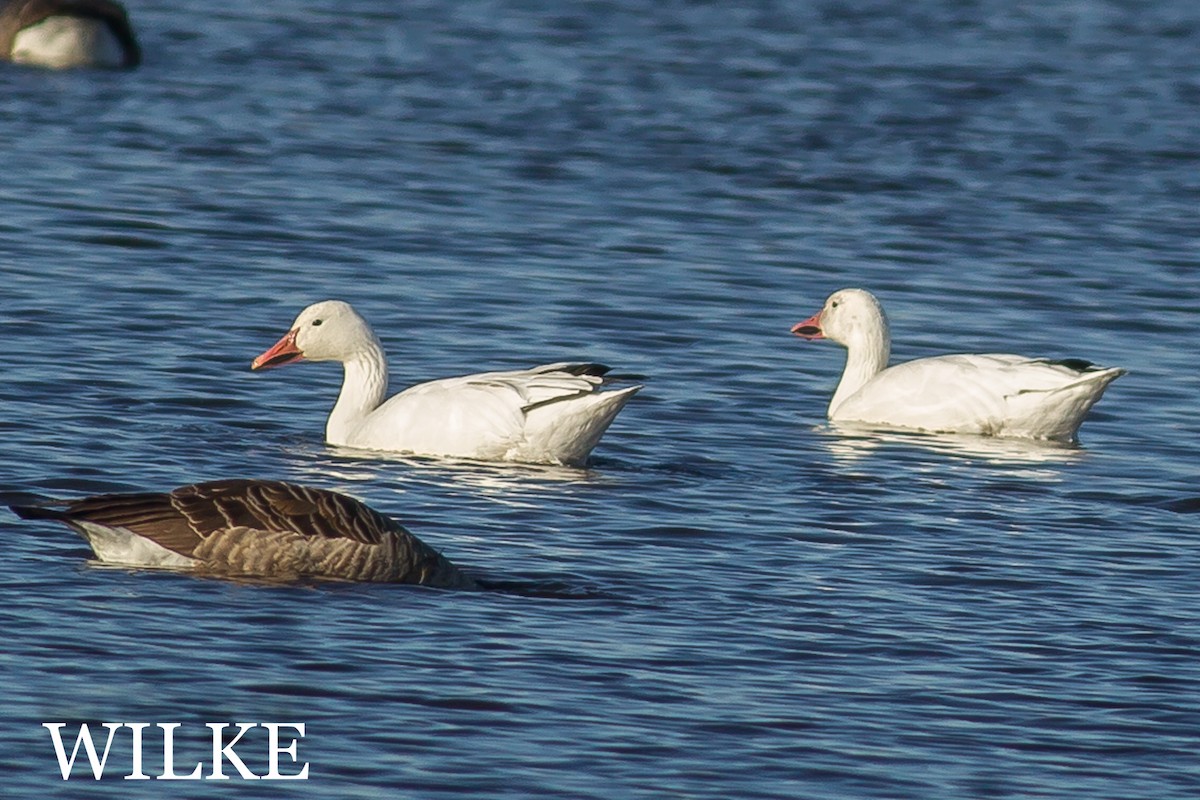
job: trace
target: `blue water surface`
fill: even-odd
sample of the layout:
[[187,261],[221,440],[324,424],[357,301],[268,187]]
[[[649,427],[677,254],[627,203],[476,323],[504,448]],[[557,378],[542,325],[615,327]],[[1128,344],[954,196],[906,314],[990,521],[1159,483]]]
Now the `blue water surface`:
[[[1012,798],[1185,800],[1200,796],[1200,587],[1196,331],[1200,316],[1200,6],[1192,2],[845,2],[789,3],[298,0],[223,4],[128,0],[146,58],[137,72],[54,72],[0,65],[0,490],[6,499],[162,488],[219,477],[281,478],[345,491],[396,517],[454,561],[510,589],[475,594],[381,585],[268,586],[94,567],[87,546],[64,528],[0,515],[0,795],[17,798],[82,797],[546,798]],[[620,416],[585,470],[442,462],[329,449],[321,436],[341,375],[328,364],[251,375],[248,362],[281,335],[301,306],[330,296],[350,300],[373,322],[391,357],[394,389],[425,379],[581,357],[644,377],[646,388]],[[823,418],[844,357],[838,347],[788,336],[834,289],[855,284],[878,293],[891,317],[896,360],[956,350],[1079,358],[1129,368],[1084,423],[1079,448],[835,430]],[[209,758],[205,722],[304,722],[309,780],[284,783],[121,781],[131,756],[120,738],[106,779],[62,781],[44,722],[180,722],[178,768]],[[161,741],[147,735],[146,771],[161,771]],[[261,737],[243,755],[262,774]]]

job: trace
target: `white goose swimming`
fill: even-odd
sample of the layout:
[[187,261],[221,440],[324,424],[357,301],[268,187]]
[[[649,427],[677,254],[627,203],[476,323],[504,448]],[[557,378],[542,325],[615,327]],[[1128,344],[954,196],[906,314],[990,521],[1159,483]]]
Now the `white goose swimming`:
[[340,493],[277,481],[253,480],[224,480],[183,486],[166,493],[108,494],[43,505],[11,506],[20,518],[57,520],[68,525],[89,542],[98,560],[111,565],[179,570],[220,577],[251,577],[278,580],[310,578],[419,584],[444,588],[477,588],[475,581],[397,523],[356,500]]
[[19,63],[55,68],[92,67],[117,68],[133,68],[141,62],[141,52],[124,7],[113,0],[0,0],[0,57]]
[[382,345],[368,324],[347,302],[329,300],[310,305],[299,314],[289,331],[272,347],[254,359],[251,369],[259,370],[304,360],[342,362],[345,382],[326,424],[326,441],[334,445],[435,456],[581,466],[615,417],[641,385],[601,393],[607,366],[587,363],[556,363],[518,371],[480,373],[417,384],[385,400],[389,375]]
[[1079,359],[1051,360],[1004,354],[959,354],[923,358],[889,367],[890,343],[888,323],[878,300],[866,290],[851,288],[832,293],[818,313],[792,327],[791,332],[807,340],[827,338],[847,348],[845,369],[828,409],[829,420],[943,433],[963,433],[1067,441],[1073,441],[1086,414],[1111,382],[1126,372],[1120,368],[1101,368]]

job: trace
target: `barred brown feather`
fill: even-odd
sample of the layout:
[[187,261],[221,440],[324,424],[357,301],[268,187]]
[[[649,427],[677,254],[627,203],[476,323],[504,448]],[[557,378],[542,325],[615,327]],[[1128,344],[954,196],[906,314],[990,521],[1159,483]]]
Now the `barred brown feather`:
[[277,481],[233,479],[186,485],[167,493],[97,495],[68,502],[62,511],[23,507],[15,509],[21,516],[59,519],[86,536],[84,524],[124,529],[197,562],[193,569],[204,574],[289,579],[309,577],[413,583],[448,588],[474,588],[473,580],[398,523],[354,499],[340,493]]

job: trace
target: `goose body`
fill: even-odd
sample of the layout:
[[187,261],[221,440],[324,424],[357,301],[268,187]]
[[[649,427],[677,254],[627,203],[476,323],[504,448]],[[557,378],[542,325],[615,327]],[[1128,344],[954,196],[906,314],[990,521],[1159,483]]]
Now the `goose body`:
[[287,334],[252,362],[253,371],[304,360],[341,362],[344,369],[343,387],[326,423],[326,441],[331,444],[368,449],[450,457],[574,465],[583,464],[610,424],[640,386],[600,392],[608,368],[597,364],[560,362],[523,370],[480,373],[417,384],[387,399],[388,371],[381,343],[365,320],[346,302],[331,300],[313,304],[300,313]]
[[22,518],[60,520],[87,539],[99,561],[114,565],[173,569],[223,577],[250,577],[287,580],[308,578],[420,584],[444,588],[475,588],[473,580],[399,524],[353,498],[335,492],[276,481],[250,480],[224,480],[183,486],[166,493],[112,494],[87,497],[51,506],[12,506],[12,510]]
[[792,333],[807,339],[829,338],[848,349],[844,372],[828,408],[829,420],[946,433],[961,433],[1067,441],[1073,441],[1085,416],[1111,382],[1126,372],[1120,368],[1101,368],[1079,359],[1053,360],[1006,354],[957,354],[923,358],[889,367],[890,337],[887,320],[877,299],[863,289],[843,289],[829,296],[820,312],[792,327]]
[[19,63],[58,68],[89,67],[120,68],[137,66],[141,59],[141,53],[125,10],[120,4],[111,0],[0,0],[0,57]]

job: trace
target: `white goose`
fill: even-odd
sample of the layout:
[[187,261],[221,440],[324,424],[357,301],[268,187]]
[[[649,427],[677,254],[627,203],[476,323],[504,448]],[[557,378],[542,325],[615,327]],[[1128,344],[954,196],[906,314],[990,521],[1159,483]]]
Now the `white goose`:
[[1079,359],[1051,360],[1004,354],[959,354],[924,358],[888,367],[890,344],[888,323],[878,300],[866,290],[850,288],[832,293],[818,313],[792,327],[791,332],[807,340],[827,338],[847,347],[846,367],[828,409],[829,420],[946,433],[964,433],[1068,441],[1073,441],[1086,413],[1100,398],[1108,384],[1126,372],[1120,368],[1101,368]]
[[524,370],[473,374],[414,385],[385,401],[389,374],[381,343],[366,321],[346,302],[331,300],[310,305],[299,314],[288,333],[251,363],[254,371],[304,360],[342,362],[345,382],[326,424],[326,442],[335,445],[436,456],[571,465],[582,465],[614,418],[641,385],[608,392],[599,391],[607,366],[585,363],[555,363]]
[[140,64],[141,53],[124,7],[113,0],[0,0],[0,57],[19,63],[56,68],[88,67],[131,68]]
[[396,522],[356,500],[340,493],[277,481],[253,480],[223,480],[183,486],[166,493],[109,494],[44,505],[10,507],[21,518],[58,520],[68,525],[88,541],[99,561],[115,565],[179,570],[220,577],[252,577],[279,580],[309,578],[418,584],[446,588],[477,588],[475,581]]

